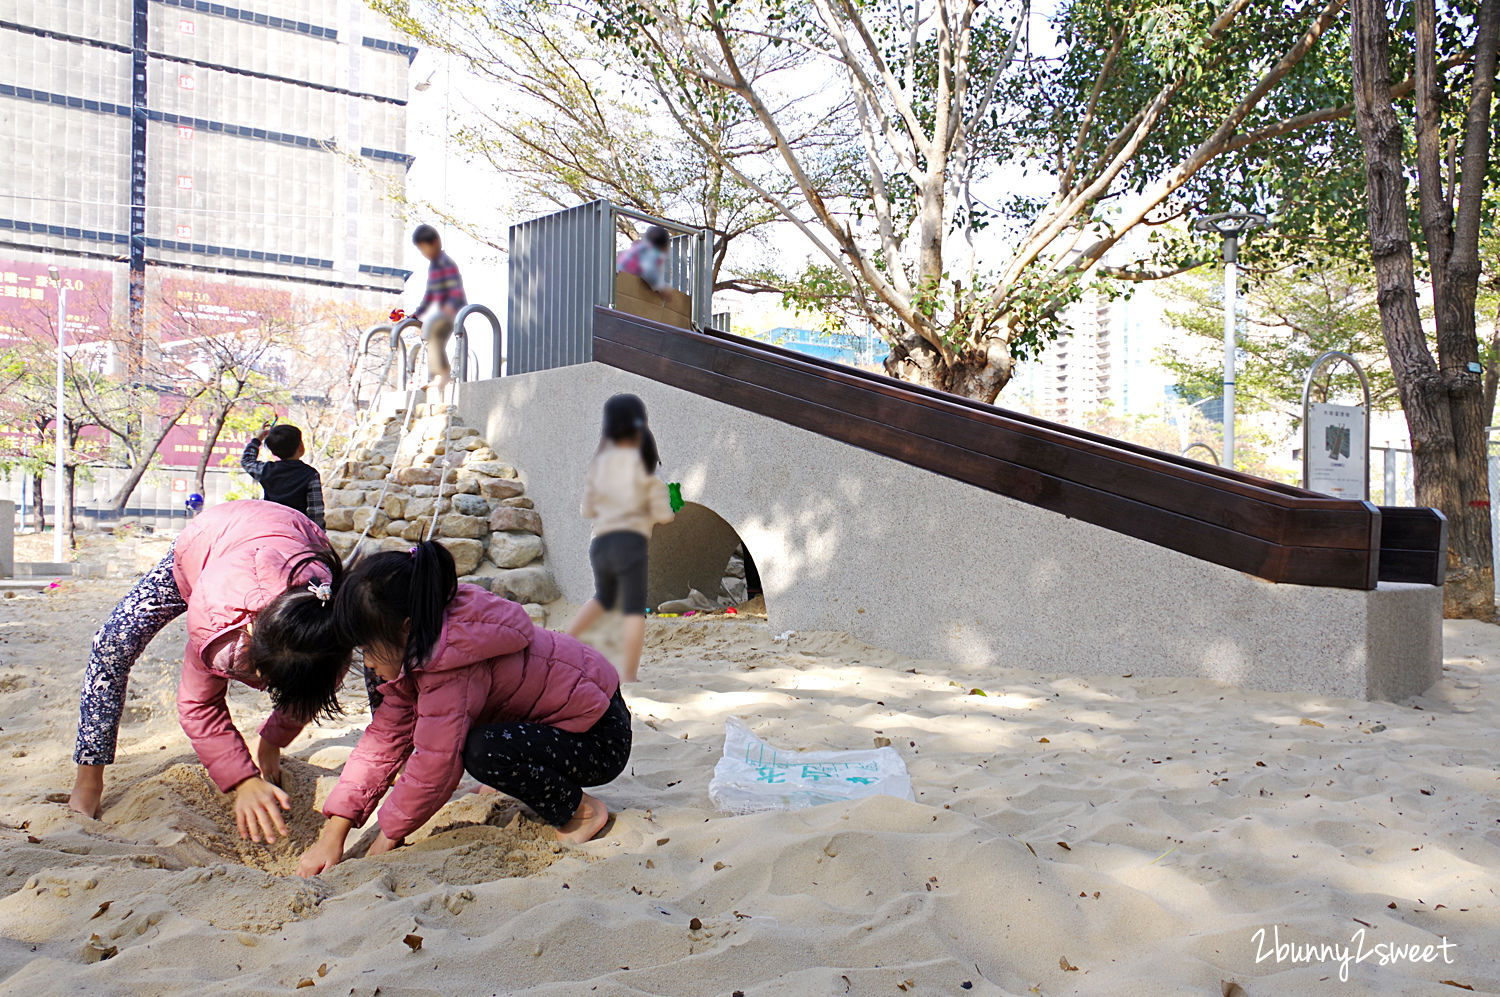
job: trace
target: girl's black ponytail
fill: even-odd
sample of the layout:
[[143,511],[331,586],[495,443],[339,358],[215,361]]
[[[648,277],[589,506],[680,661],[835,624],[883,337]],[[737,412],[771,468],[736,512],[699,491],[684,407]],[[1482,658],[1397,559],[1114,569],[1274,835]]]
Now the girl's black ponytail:
[[333,717],[343,712],[337,694],[352,657],[353,644],[340,639],[333,611],[333,599],[342,583],[343,565],[333,550],[310,551],[288,564],[289,587],[257,613],[251,629],[248,658],[278,711],[301,722],[309,722],[320,716]]
[[660,459],[654,435],[648,427],[641,430],[641,454],[648,474],[654,474],[660,464]]
[[410,669],[419,668],[429,660],[432,650],[441,634],[447,605],[456,597],[458,584],[455,560],[447,547],[429,539],[419,544],[411,550],[411,576],[409,588],[409,618],[411,622],[403,657],[403,667]]
[[[289,583],[288,591],[306,590],[315,595],[307,586],[316,579],[326,574],[330,597],[335,594],[340,586],[344,572],[343,562],[331,548],[325,548],[321,550],[310,551],[289,564],[288,578],[294,580]],[[320,567],[322,572],[315,571]]]
[[[447,607],[457,593],[458,580],[455,561],[450,551],[438,541],[424,541],[405,551],[389,551],[357,556],[336,587],[332,614],[337,642],[351,646],[369,647],[376,644],[401,649],[403,668],[410,670],[426,665],[440,636]],[[403,626],[410,620],[409,631]]]

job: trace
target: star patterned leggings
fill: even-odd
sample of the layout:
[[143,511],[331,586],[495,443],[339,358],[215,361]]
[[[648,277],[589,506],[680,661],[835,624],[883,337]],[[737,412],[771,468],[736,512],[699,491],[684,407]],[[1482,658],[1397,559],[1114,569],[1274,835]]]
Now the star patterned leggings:
[[631,715],[618,690],[605,714],[587,732],[573,733],[543,724],[517,722],[477,725],[469,732],[464,753],[465,770],[476,779],[524,803],[551,826],[564,825],[577,810],[584,786],[598,786],[612,781],[626,769],[632,744]]
[[73,760],[80,765],[105,765],[114,762],[119,727],[125,704],[130,669],[156,634],[187,609],[173,576],[174,553],[170,548],[165,558],[155,566],[120,600],[94,638],[80,698],[80,726]]

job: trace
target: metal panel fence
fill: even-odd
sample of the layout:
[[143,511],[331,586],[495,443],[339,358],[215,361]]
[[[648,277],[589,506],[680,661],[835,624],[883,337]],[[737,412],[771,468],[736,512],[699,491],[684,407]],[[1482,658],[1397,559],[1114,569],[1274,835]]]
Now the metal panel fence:
[[1415,498],[1412,453],[1409,449],[1389,447],[1376,448],[1370,448],[1370,499],[1378,505],[1411,507],[1416,505]]
[[659,225],[675,233],[667,260],[667,277],[671,285],[693,297],[693,323],[706,328],[710,324],[713,233],[640,213],[602,199],[511,226],[509,238],[509,295],[506,325],[506,374],[517,374],[588,362],[592,359],[592,307],[613,305],[615,265],[620,219],[627,218],[648,225]]
[[[176,532],[189,522],[184,502],[192,487],[194,471],[186,468],[165,468],[148,472],[132,494],[123,516],[156,531]],[[80,476],[75,485],[76,522],[81,530],[113,523],[117,517],[107,511],[109,501],[129,472],[122,468],[96,468],[89,479]],[[260,490],[249,477],[237,469],[210,468],[206,474],[204,494],[206,504],[211,506],[236,497],[259,497]],[[17,529],[24,532],[33,529],[34,511],[31,479],[23,473],[13,472],[0,481],[0,498],[15,501]],[[43,505],[49,530],[55,522],[53,477],[50,471],[43,478]]]
[[1494,507],[1500,492],[1500,458],[1493,454],[1488,459],[1488,483],[1491,500],[1491,517],[1492,560],[1496,582],[1497,600],[1500,600],[1500,518],[1495,515]]
[[598,265],[605,247],[611,244],[609,202],[600,200],[511,226],[509,240],[509,291],[506,326],[508,342],[507,373],[518,374],[588,362],[592,357],[591,330],[593,305],[608,301],[612,267],[606,271]]

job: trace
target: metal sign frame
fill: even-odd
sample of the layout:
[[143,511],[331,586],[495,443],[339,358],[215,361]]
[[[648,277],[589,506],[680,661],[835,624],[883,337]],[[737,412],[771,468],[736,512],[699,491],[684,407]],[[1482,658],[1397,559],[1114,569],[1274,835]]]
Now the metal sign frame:
[[1310,433],[1310,396],[1315,379],[1324,365],[1331,361],[1343,360],[1353,368],[1359,379],[1363,393],[1364,437],[1360,458],[1364,466],[1362,499],[1368,501],[1370,497],[1370,462],[1369,457],[1370,435],[1370,389],[1368,379],[1359,361],[1347,352],[1333,350],[1325,352],[1316,359],[1306,376],[1302,398],[1302,434],[1303,438],[1302,459],[1302,487],[1310,489],[1311,438]]

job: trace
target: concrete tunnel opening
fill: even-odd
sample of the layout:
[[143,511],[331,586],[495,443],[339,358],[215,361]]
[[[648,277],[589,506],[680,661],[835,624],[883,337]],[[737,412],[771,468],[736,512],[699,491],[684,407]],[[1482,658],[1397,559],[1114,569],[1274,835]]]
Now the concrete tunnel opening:
[[700,612],[721,610],[730,606],[741,607],[763,600],[760,576],[752,554],[733,526],[711,509],[690,501],[682,506],[673,522],[655,528],[650,543],[646,602],[655,611],[671,611],[669,604],[691,599],[691,593],[700,593],[711,605],[696,602],[690,607]]

